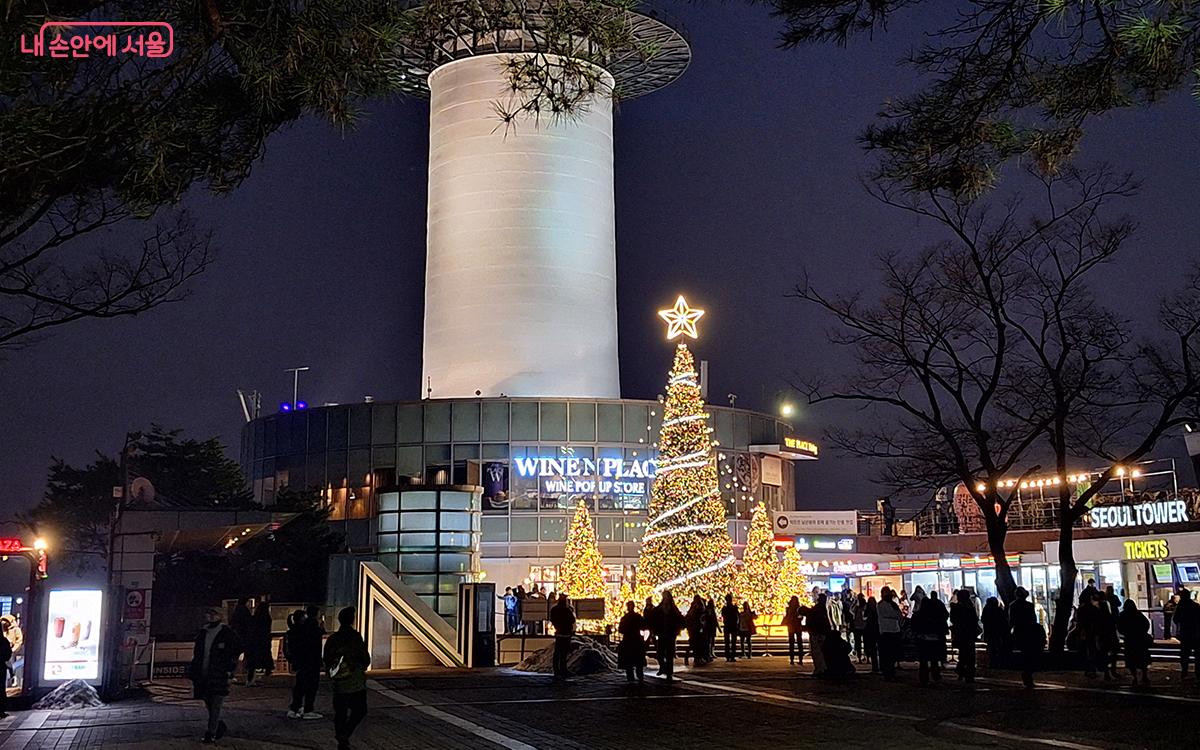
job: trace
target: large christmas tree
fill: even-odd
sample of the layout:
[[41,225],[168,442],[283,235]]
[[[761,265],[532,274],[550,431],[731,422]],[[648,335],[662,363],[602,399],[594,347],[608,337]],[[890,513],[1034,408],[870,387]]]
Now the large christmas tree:
[[781,613],[776,610],[776,586],[780,571],[779,559],[775,549],[773,530],[769,514],[761,501],[753,510],[739,578],[738,593],[741,598],[749,602],[752,610],[763,615]]
[[775,587],[775,599],[774,612],[781,614],[786,612],[787,604],[792,596],[797,596],[802,606],[812,606],[813,602],[808,579],[802,571],[802,558],[799,548],[792,546],[786,549],[777,581]]
[[[648,519],[638,566],[639,589],[657,594],[669,588],[681,606],[695,594],[718,601],[732,589],[735,558],[727,529],[725,508],[720,496],[712,439],[692,355],[687,346],[681,343],[677,347],[664,403],[663,419],[658,444],[657,472],[652,491]],[[676,306],[677,313],[694,321],[697,311],[687,309],[681,297]]]
[[585,502],[581,499],[578,504],[569,530],[564,549],[564,557],[559,569],[558,590],[564,593],[572,599],[606,598],[607,594],[602,561],[590,515]]

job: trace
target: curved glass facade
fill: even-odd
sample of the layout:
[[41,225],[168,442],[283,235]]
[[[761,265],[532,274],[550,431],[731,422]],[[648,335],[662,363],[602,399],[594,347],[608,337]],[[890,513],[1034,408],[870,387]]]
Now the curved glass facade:
[[[648,502],[661,409],[657,402],[636,400],[587,400],[495,398],[366,403],[328,406],[261,417],[244,426],[241,458],[258,500],[270,506],[276,491],[283,486],[321,489],[330,504],[332,520],[343,523],[352,549],[390,554],[376,547],[380,509],[377,489],[411,486],[483,486],[482,533],[484,557],[545,557],[561,549],[572,508],[581,497],[594,513],[599,541],[616,557],[629,557],[618,545],[639,544]],[[788,424],[769,415],[710,405],[708,410],[718,449],[722,494],[731,517],[745,512],[760,499],[774,509],[794,509],[794,483],[791,462],[784,460],[768,469],[750,446],[779,445],[790,432]]]

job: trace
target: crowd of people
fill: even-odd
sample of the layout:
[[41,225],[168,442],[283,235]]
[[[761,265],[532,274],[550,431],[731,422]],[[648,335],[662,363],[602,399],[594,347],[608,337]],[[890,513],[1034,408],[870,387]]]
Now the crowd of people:
[[[325,717],[314,709],[322,671],[328,674],[331,683],[335,734],[339,750],[349,750],[352,733],[367,714],[366,672],[370,665],[370,655],[363,638],[354,627],[355,611],[351,606],[338,612],[338,630],[326,636],[319,607],[309,606],[288,614],[288,629],[283,641],[283,651],[293,673],[293,693],[285,715],[291,719],[318,720]],[[240,661],[245,671],[245,685],[256,686],[275,667],[271,652],[271,617],[268,603],[251,599],[238,604],[227,626],[224,622],[225,610],[215,607],[205,610],[205,623],[195,638],[189,673],[195,698],[203,701],[207,711],[207,721],[202,743],[213,744],[227,733],[227,726],[220,716]],[[261,641],[265,621],[265,647]]]

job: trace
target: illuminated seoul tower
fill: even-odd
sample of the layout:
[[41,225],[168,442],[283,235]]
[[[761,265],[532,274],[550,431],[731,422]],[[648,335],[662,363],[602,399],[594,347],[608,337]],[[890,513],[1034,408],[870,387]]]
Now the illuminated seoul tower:
[[586,38],[569,37],[585,51],[601,85],[582,110],[561,118],[523,114],[507,127],[500,112],[505,101],[513,101],[512,59],[558,61],[549,8],[535,3],[502,6],[512,21],[496,25],[494,17],[471,19],[471,5],[440,1],[432,28],[426,28],[420,42],[404,48],[411,92],[430,98],[429,176],[422,395],[434,398],[517,396],[619,398],[617,329],[612,98],[610,88],[624,101],[661,88],[680,76],[690,61],[690,47],[675,29],[648,15],[582,0],[574,7],[615,14],[636,52],[598,56]]

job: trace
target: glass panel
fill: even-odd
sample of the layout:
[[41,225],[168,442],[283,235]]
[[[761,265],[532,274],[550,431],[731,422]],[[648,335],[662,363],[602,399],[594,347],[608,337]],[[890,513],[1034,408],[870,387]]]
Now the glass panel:
[[471,531],[471,514],[464,512],[442,512],[440,522],[440,529],[446,531]]
[[482,441],[506,441],[510,438],[508,434],[509,424],[509,404],[505,401],[490,401],[482,403]]
[[397,405],[397,440],[401,443],[421,443],[423,434],[423,412],[421,404],[410,403]]
[[595,404],[591,403],[571,402],[569,406],[569,440],[576,441],[592,442],[596,440],[596,413]]
[[645,520],[636,520],[630,519],[623,522],[625,539],[626,542],[640,542],[645,529]]
[[482,540],[485,542],[508,542],[508,517],[484,517],[482,523]]
[[406,511],[413,510],[435,510],[437,507],[437,493],[432,491],[411,491],[401,493],[401,508]]
[[506,444],[483,444],[481,457],[484,459],[507,459],[509,456],[509,446]]
[[648,413],[648,407],[644,405],[635,405],[625,404],[624,409],[624,442],[629,443],[645,442],[648,434],[647,426],[649,418]]
[[[457,613],[457,599],[453,597],[441,596],[436,607],[438,614],[446,618],[453,618]],[[457,591],[457,582],[455,585],[455,591]]]
[[438,571],[438,554],[403,554],[400,559],[401,573],[433,573]]
[[265,419],[265,444],[266,456],[272,456],[276,455],[278,449],[277,440],[277,417],[272,416]]
[[438,576],[435,574],[408,574],[404,573],[410,561],[409,560],[410,555],[401,555],[400,559],[401,573],[401,580],[406,584],[413,588],[416,593],[421,594],[433,594],[436,589]]
[[377,469],[386,468],[390,469],[395,467],[396,449],[394,445],[372,448],[371,457],[373,467]]
[[328,445],[334,449],[345,448],[348,444],[348,409],[344,407],[337,407],[328,409]]
[[398,515],[394,513],[383,513],[378,516],[378,530],[381,532],[391,532],[398,530]]
[[611,541],[616,542],[621,542],[625,541],[625,526],[624,519],[620,518],[614,518],[611,523],[613,536]]
[[450,440],[450,403],[425,403],[424,426],[424,442],[446,442]]
[[453,447],[453,456],[456,461],[479,458],[479,444],[455,444]]
[[326,427],[327,409],[321,409],[308,412],[307,416],[308,422],[308,430],[307,443],[309,452],[323,452],[326,448]]
[[358,404],[351,407],[350,412],[350,445],[370,445],[371,431],[370,421],[371,409],[371,404]]
[[356,449],[349,451],[349,457],[348,476],[351,480],[350,485],[355,486],[370,485],[370,449]]
[[599,542],[608,542],[612,541],[612,528],[613,524],[611,518],[597,517],[593,519],[596,531],[596,537]]
[[423,474],[424,463],[423,454],[423,448],[420,446],[400,446],[397,450],[397,460],[396,467],[398,475],[420,478]]
[[714,417],[711,425],[715,428],[714,437],[718,442],[721,447],[733,448],[733,413],[725,410],[713,412]]
[[389,552],[394,552],[398,550],[398,539],[396,534],[384,534],[379,536],[378,537],[378,551],[382,553]]
[[473,493],[452,491],[443,491],[441,494],[441,506],[442,510],[470,510],[475,506]]
[[371,416],[371,442],[376,445],[383,444],[394,444],[396,440],[396,404],[387,404],[385,405],[373,405]]
[[379,511],[395,511],[399,509],[399,492],[386,492],[379,495]]
[[472,402],[454,402],[452,406],[452,439],[456,442],[475,442],[479,440],[480,403]]
[[538,404],[534,402],[513,402],[511,406],[511,440],[538,440]]
[[769,444],[775,442],[774,427],[774,421],[763,417],[752,417],[751,424],[751,444]]
[[597,405],[597,441],[602,442],[622,442],[622,413],[620,404],[601,403]]
[[510,521],[510,533],[511,541],[516,542],[530,542],[537,541],[538,537],[538,519],[535,517],[513,517]]
[[734,443],[732,447],[741,450],[746,450],[750,443],[750,416],[746,414],[734,414]]
[[565,541],[566,533],[566,516],[548,516],[540,519],[540,540],[546,542],[552,542]]
[[435,548],[437,545],[437,537],[436,533],[403,533],[399,535],[399,547],[403,550],[409,549],[430,548]]
[[437,514],[432,512],[413,512],[402,512],[400,515],[400,529],[406,531],[414,531],[435,530],[437,522]]
[[439,564],[441,573],[467,573],[471,572],[471,554],[447,553],[442,555]]
[[567,404],[562,402],[542,402],[541,407],[541,415],[540,419],[541,431],[541,440],[544,442],[557,441],[561,442],[567,440]]
[[379,560],[385,567],[393,572],[397,570],[399,557],[397,554],[384,554],[379,556]]
[[451,548],[462,549],[471,549],[475,547],[475,539],[471,533],[467,532],[457,532],[453,533],[448,532],[440,534],[440,544],[443,549]]

